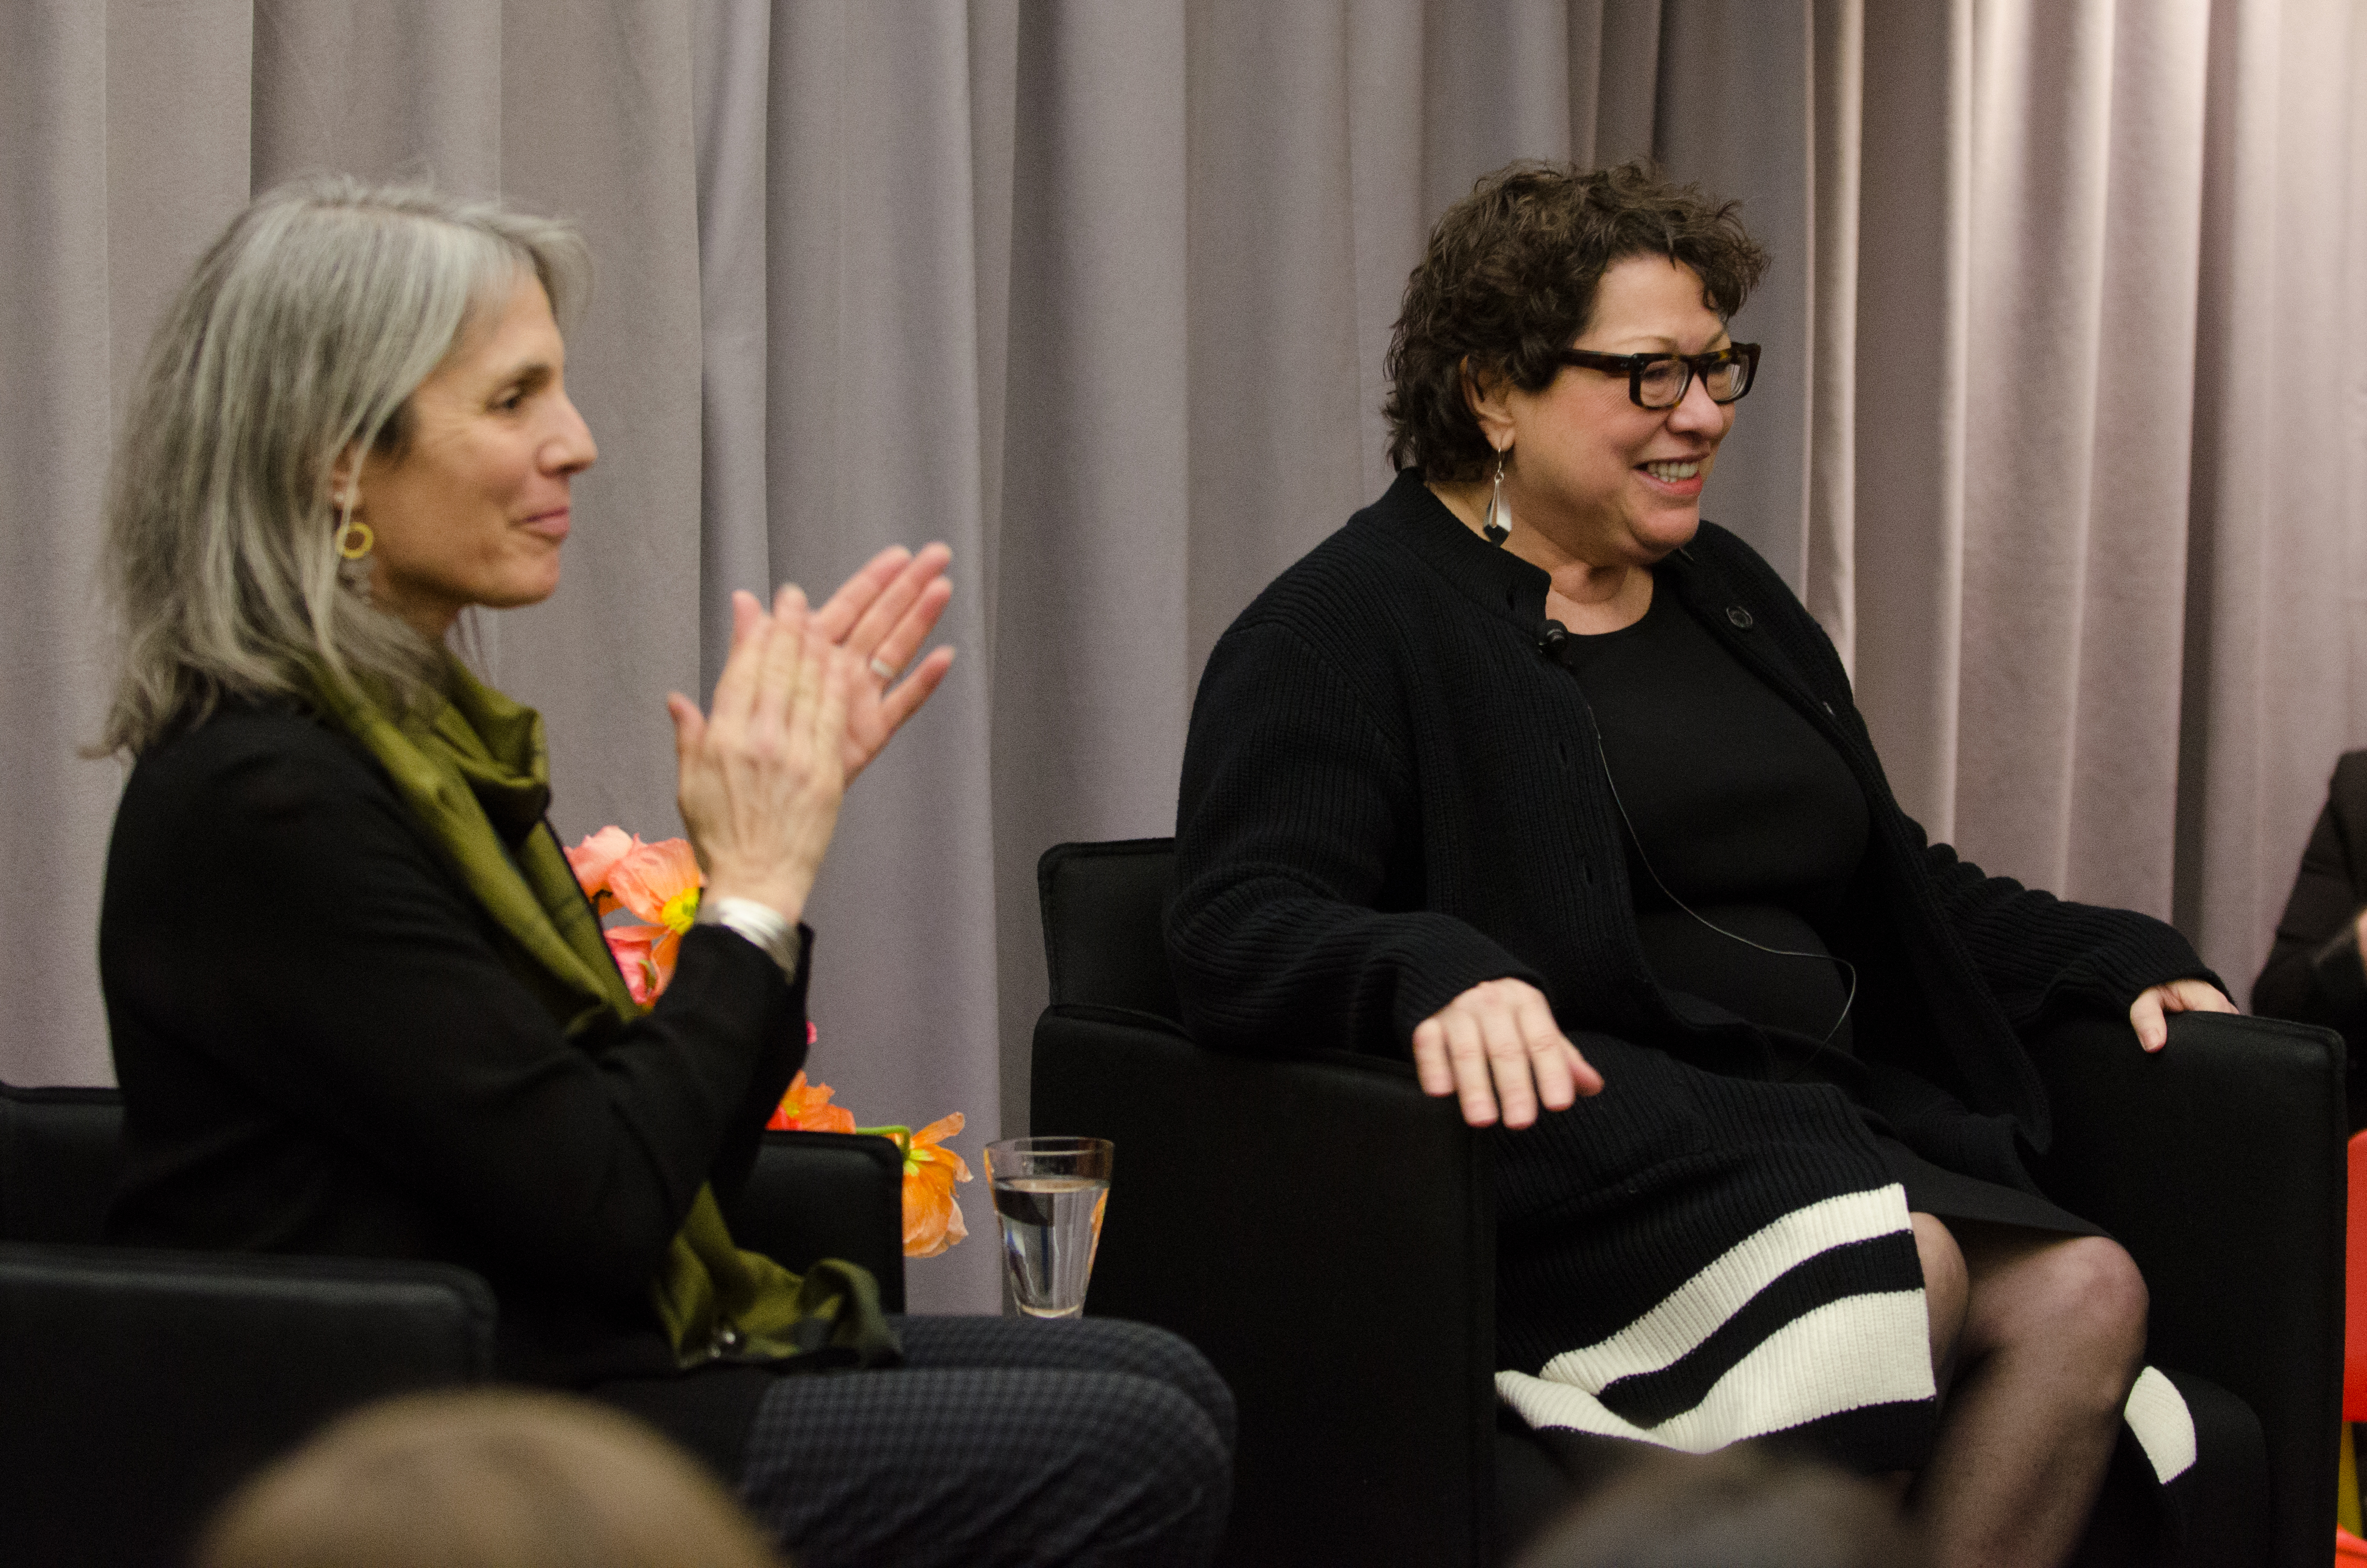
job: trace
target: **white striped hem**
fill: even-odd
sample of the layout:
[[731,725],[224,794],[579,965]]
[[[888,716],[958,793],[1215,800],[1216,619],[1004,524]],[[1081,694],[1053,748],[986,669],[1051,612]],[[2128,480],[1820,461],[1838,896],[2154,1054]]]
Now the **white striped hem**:
[[1860,1407],[1932,1399],[1928,1316],[1920,1290],[1852,1296],[1813,1309],[1770,1335],[1719,1379],[1699,1403],[1648,1429],[1613,1414],[1588,1388],[1512,1371],[1497,1373],[1497,1392],[1532,1427],[1560,1427],[1642,1441],[1691,1453],[1703,1453]]
[[2166,1485],[2196,1463],[2198,1445],[2191,1411],[2170,1379],[2148,1365],[2139,1374],[2124,1405],[2124,1419],[2137,1440],[2159,1483]]
[[[1728,1249],[1643,1315],[1601,1342],[1559,1354],[1541,1369],[1538,1378],[1597,1393],[1622,1378],[1659,1371],[1681,1360],[1768,1286],[1803,1262],[1836,1247],[1911,1230],[1904,1187],[1895,1184],[1824,1199],[1787,1213]],[[1919,1319],[1924,1342],[1916,1358],[1929,1385],[1928,1320]]]

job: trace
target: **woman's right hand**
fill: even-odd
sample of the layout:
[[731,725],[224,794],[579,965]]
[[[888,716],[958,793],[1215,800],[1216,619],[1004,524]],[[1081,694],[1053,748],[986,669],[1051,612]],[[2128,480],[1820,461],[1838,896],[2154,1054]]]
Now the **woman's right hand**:
[[832,838],[844,788],[843,744],[857,662],[812,622],[801,590],[785,585],[768,616],[752,594],[735,592],[733,642],[708,714],[679,692],[667,699],[678,742],[678,808],[707,878],[707,896],[753,898],[797,922]]
[[1414,1029],[1411,1045],[1421,1087],[1430,1096],[1458,1095],[1465,1120],[1473,1127],[1488,1127],[1501,1117],[1506,1128],[1523,1129],[1535,1120],[1539,1102],[1551,1110],[1567,1109],[1579,1096],[1600,1093],[1603,1079],[1560,1031],[1544,994],[1527,982],[1503,977],[1470,987]]
[[946,545],[933,542],[916,554],[899,545],[881,551],[810,615],[828,639],[852,654],[871,678],[858,680],[851,694],[844,748],[844,772],[849,784],[936,688],[955,660],[952,647],[938,647],[914,665],[911,662],[951,600],[953,587],[943,574],[952,556]]

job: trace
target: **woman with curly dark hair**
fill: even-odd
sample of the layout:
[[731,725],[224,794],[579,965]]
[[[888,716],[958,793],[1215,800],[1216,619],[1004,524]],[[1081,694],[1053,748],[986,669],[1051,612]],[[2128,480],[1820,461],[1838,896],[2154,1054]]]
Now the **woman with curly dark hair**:
[[1614,1438],[1695,1451],[1786,1432],[1868,1471],[1918,1471],[1910,1498],[1943,1563],[2061,1562],[2078,1539],[2141,1370],[2146,1290],[2124,1250],[2040,1194],[2022,1155],[2046,1143],[2047,1106],[2021,1035],[2068,1008],[2111,1009],[2157,1050],[2168,1010],[2230,1007],[2185,939],[2149,917],[2071,904],[1984,874],[1926,839],[1893,800],[1832,646],[1777,574],[1738,538],[1700,518],[1700,497],[1760,358],[1727,330],[1766,264],[1733,211],[1643,170],[1513,165],[1444,214],[1409,284],[1388,363],[1395,483],[1246,609],[1214,650],[1197,698],[1182,783],[1169,947],[1188,1023],[1204,1044],[1264,1053],[1333,1047],[1411,1057],[1422,1085],[1498,1136],[1500,1393],[1565,1453]]

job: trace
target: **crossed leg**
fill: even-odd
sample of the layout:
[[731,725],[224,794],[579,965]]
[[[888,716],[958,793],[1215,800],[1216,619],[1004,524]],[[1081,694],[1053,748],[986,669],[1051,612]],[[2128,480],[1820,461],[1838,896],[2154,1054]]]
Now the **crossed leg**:
[[1934,1568],[2060,1564],[2076,1545],[2111,1458],[2123,1405],[2140,1366],[2146,1335],[2147,1292],[2135,1265],[2115,1242],[1968,1221],[1945,1224],[1928,1213],[1910,1215],[1924,1268],[1935,1371],[1942,1400],[1940,1432],[1931,1459],[1909,1490],[1910,1510],[1926,1537]]
[[1231,1394],[1199,1353],[1176,1336],[1143,1324],[1097,1317],[1058,1323],[987,1318],[898,1318],[908,1360],[901,1369],[782,1378],[768,1391],[751,1425],[740,1483],[742,1499],[802,1564],[980,1568],[1177,1568],[1206,1563],[1216,1551],[1229,1505],[1235,1415]]

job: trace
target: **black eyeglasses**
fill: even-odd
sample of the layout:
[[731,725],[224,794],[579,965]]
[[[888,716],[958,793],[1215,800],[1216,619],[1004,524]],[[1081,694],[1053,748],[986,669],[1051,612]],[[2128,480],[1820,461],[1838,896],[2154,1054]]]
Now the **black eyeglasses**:
[[1700,375],[1715,403],[1728,404],[1745,396],[1753,381],[1761,349],[1758,344],[1734,344],[1723,349],[1693,356],[1639,354],[1610,355],[1578,349],[1564,349],[1557,356],[1563,364],[1627,375],[1631,402],[1648,410],[1673,408],[1685,395],[1695,374]]

